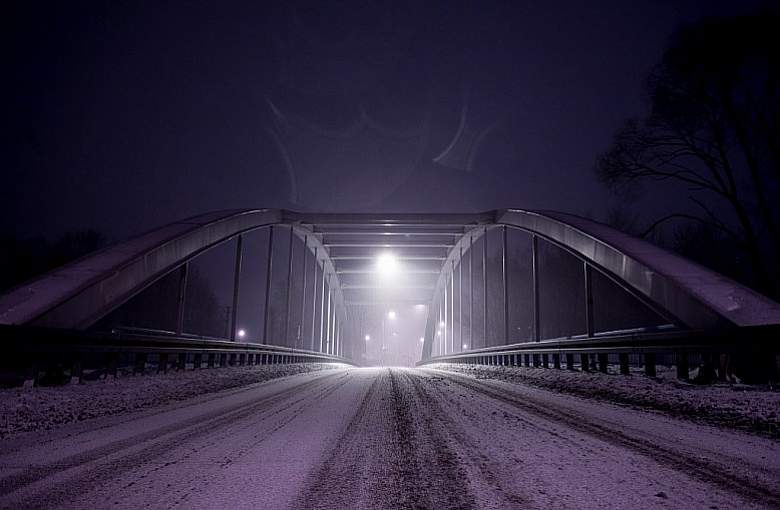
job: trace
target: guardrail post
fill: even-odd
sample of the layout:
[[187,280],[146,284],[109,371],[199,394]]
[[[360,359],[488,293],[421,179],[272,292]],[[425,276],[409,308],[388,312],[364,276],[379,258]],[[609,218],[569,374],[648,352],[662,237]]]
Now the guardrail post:
[[165,373],[167,372],[168,364],[168,354],[166,353],[162,353],[158,355],[158,360],[157,373],[161,373],[159,372]]
[[215,355],[214,353],[210,353],[208,354],[207,363],[207,368],[214,368],[215,362]]
[[552,358],[553,356],[553,366],[556,370],[561,368],[560,355],[559,353],[553,353]]
[[532,353],[533,366],[534,368],[538,368],[540,365],[539,353],[534,353],[533,355]]
[[139,373],[143,373],[145,370],[145,366],[147,361],[148,355],[147,353],[137,353],[135,356],[134,370],[133,371],[134,375]]
[[542,356],[542,364],[544,368],[549,368],[549,356],[547,353],[543,353]]
[[687,352],[676,352],[676,375],[678,379],[687,380],[689,377],[689,360]]
[[587,353],[581,353],[580,356],[581,370],[584,372],[589,372],[590,370],[589,361],[589,357]]
[[195,353],[193,357],[193,368],[196,369],[201,369],[202,367],[202,354],[200,353]]
[[220,368],[223,368],[227,366],[227,354],[225,353],[220,353],[220,360],[219,362]]
[[598,359],[599,371],[603,373],[607,373],[608,371],[608,355],[605,353],[599,353],[598,355]]
[[645,375],[651,377],[656,377],[656,358],[655,353],[644,353],[644,361]]
[[177,367],[177,371],[180,370],[185,370],[186,368],[186,361],[187,355],[184,353],[180,353],[179,355],[178,353]]
[[620,375],[630,375],[629,357],[628,353],[619,353]]
[[530,355],[531,354],[525,353],[523,356],[524,360],[524,364],[526,367],[530,367],[531,366]]
[[81,358],[78,354],[76,358],[73,362],[71,370],[71,384],[83,384],[83,367]]
[[572,353],[566,353],[565,355],[566,369],[569,370],[574,370],[574,354]]

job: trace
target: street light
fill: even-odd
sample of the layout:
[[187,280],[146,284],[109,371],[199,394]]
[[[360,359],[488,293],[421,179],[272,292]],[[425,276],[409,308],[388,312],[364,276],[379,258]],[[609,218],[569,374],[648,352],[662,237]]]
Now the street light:
[[240,338],[244,338],[246,334],[246,331],[243,329],[239,329],[237,332],[237,336]]
[[420,343],[424,343],[424,337],[420,337],[419,340]]
[[366,334],[364,338],[365,338],[365,341],[370,341],[371,338],[369,334]]
[[396,257],[391,253],[382,253],[377,259],[377,271],[381,276],[385,277],[389,277],[395,275],[398,271],[398,263]]
[[389,319],[394,320],[396,319],[396,313],[394,310],[390,310],[387,315]]
[[468,345],[464,343],[462,346],[462,347],[464,350],[468,348]]

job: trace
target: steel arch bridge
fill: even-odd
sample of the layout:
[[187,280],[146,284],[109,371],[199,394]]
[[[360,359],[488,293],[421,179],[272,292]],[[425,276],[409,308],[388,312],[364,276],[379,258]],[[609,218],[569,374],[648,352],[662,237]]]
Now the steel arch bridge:
[[[533,352],[545,355],[586,349],[594,352],[606,345],[632,350],[639,345],[688,345],[690,338],[732,337],[777,328],[780,323],[779,304],[729,279],[649,243],[590,220],[561,212],[505,209],[475,214],[320,214],[271,209],[217,211],[176,222],[85,257],[0,295],[0,325],[84,331],[167,275],[179,274],[176,328],[169,334],[183,336],[188,265],[200,255],[235,240],[235,262],[232,280],[233,296],[227,341],[235,341],[240,289],[245,286],[243,238],[255,231],[268,230],[267,260],[261,344],[291,347],[291,352],[324,354],[340,360],[351,360],[363,337],[350,312],[362,306],[404,302],[427,305],[428,315],[420,361],[457,360],[488,362],[509,360],[490,354]],[[393,285],[392,293],[382,293],[374,274],[374,259],[382,252],[392,252],[403,264],[406,277]],[[272,271],[287,273],[283,333],[269,332]],[[274,243],[289,242],[288,260],[274,260]],[[310,332],[303,341],[291,341],[290,331]],[[305,255],[294,261],[293,244]],[[293,304],[292,287],[304,298]]]

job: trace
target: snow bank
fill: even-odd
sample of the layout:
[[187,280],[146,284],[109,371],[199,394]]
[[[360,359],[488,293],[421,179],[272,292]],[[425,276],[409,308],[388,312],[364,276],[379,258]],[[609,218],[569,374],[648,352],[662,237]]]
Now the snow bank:
[[0,389],[0,438],[6,438],[19,433],[52,429],[67,424],[110,415],[151,408],[197,396],[261,382],[272,379],[310,371],[341,367],[341,364],[293,364],[289,365],[263,365],[195,370],[131,376],[110,377],[104,380],[89,381],[80,385],[76,384],[54,387]]
[[496,379],[519,383],[583,397],[609,401],[632,407],[659,411],[675,416],[724,427],[741,429],[780,439],[780,391],[766,386],[753,386],[737,384],[718,384],[707,386],[695,385],[676,379],[674,367],[657,366],[658,376],[653,379],[636,373],[629,376],[608,374],[575,372],[564,370],[520,367],[449,364],[435,364],[428,367],[464,373],[479,378]]

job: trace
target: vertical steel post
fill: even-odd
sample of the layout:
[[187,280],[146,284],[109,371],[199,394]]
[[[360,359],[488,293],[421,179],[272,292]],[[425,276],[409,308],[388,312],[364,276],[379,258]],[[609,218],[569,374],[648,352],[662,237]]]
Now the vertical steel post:
[[330,278],[330,274],[328,274],[328,280],[327,303],[327,320],[325,334],[325,352],[330,354],[330,338],[331,316],[331,297]]
[[473,338],[473,236],[470,236],[469,255],[469,295],[470,299],[469,310],[470,317],[469,328],[469,342],[474,350],[477,346]]
[[186,299],[186,291],[188,276],[188,270],[189,263],[184,263],[179,270],[179,286],[177,300],[177,320],[176,331],[177,335],[183,335],[184,323]]
[[323,259],[322,280],[321,307],[320,320],[321,318],[320,329],[319,348],[319,352],[323,353],[324,327],[325,303],[325,293],[326,279],[325,266],[325,262]]
[[269,315],[270,295],[272,275],[273,245],[273,238],[274,229],[272,224],[269,229],[268,255],[266,277],[267,275],[264,314],[263,337],[263,344],[268,344],[268,331],[269,327],[268,322]]
[[454,312],[454,280],[455,264],[454,259],[451,261],[450,296],[450,312],[451,334],[450,340],[451,348],[451,353],[455,353],[456,344],[455,343]]
[[[312,313],[311,338],[311,350],[313,351],[315,348],[316,315],[316,311],[317,297],[316,289],[318,266],[319,268],[317,253],[318,249],[315,245],[314,252],[314,260],[313,283],[313,291],[312,296],[313,300]],[[324,273],[323,276],[324,279]]]
[[539,264],[538,243],[538,239],[536,235],[532,235],[532,275],[533,297],[533,319],[534,321],[533,340],[539,342],[541,338],[540,317],[539,288]]
[[462,299],[463,281],[463,265],[462,261],[463,255],[463,248],[462,243],[459,249],[459,261],[458,265],[459,269],[459,340],[462,351],[464,344],[463,339],[463,322],[462,318],[463,306]]
[[502,229],[502,268],[503,290],[504,318],[504,345],[508,345],[510,343],[509,338],[509,314],[508,291],[508,278],[507,239],[507,227],[505,224]]
[[487,272],[488,230],[485,226],[483,238],[483,342],[482,346],[487,346],[488,330],[487,326],[488,322],[487,295]]
[[307,285],[307,269],[306,262],[308,250],[307,243],[307,235],[304,235],[303,242],[302,268],[303,276],[302,286],[301,309],[299,325],[300,329],[296,339],[296,347],[303,348],[304,325],[305,315],[305,308]]
[[239,303],[240,279],[243,253],[243,236],[239,235],[237,239],[235,265],[234,274],[233,297],[231,315],[231,323],[230,340],[235,342],[235,338],[237,329],[238,307]]
[[[443,352],[445,356],[447,353],[448,330],[447,299],[447,284],[445,283],[443,287],[443,299],[444,307],[443,316],[443,320],[439,327],[442,327],[443,333]],[[443,327],[441,325],[443,322]]]
[[291,224],[289,235],[288,261],[287,284],[287,289],[285,313],[283,344],[288,346],[289,326],[289,320],[291,304],[292,290],[292,272],[294,260],[293,244],[294,236],[293,227]]
[[339,355],[339,349],[340,323],[337,313],[335,319],[335,324],[334,329],[335,327],[334,342],[334,355]]
[[584,268],[585,299],[585,320],[586,332],[588,337],[594,337],[593,305],[592,278],[592,270],[590,266],[587,262],[583,262]]

